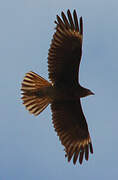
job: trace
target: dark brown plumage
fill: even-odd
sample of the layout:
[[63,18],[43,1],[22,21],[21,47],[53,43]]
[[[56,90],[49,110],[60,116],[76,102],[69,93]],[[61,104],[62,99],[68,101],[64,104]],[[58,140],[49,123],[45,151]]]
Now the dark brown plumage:
[[85,117],[83,113],[81,105],[80,98],[93,94],[90,90],[80,86],[79,81],[79,68],[82,52],[83,27],[83,22],[81,16],[78,24],[77,15],[75,9],[73,12],[73,18],[69,9],[67,12],[67,18],[63,12],[61,13],[62,19],[57,15],[56,27],[56,31],[53,36],[52,42],[49,50],[48,57],[48,64],[49,78],[51,81],[51,83],[47,81],[43,78],[33,72],[27,73],[22,83],[22,97],[23,103],[29,111],[31,113],[35,115],[40,114],[50,103],[51,105],[53,123],[55,130],[65,148],[66,156],[69,162],[73,158],[73,163],[75,164],[78,158],[81,165],[85,153],[85,159],[88,160],[89,156],[89,150],[92,154],[93,152],[92,144],[88,129]]

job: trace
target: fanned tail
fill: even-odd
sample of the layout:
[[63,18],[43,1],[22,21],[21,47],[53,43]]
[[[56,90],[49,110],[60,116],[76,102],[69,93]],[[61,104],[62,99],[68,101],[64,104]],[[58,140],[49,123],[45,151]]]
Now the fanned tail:
[[26,74],[23,80],[21,89],[22,93],[22,97],[23,103],[28,111],[32,114],[36,115],[36,116],[40,114],[49,104],[50,103],[50,99],[44,92],[45,88],[50,87],[53,85],[46,80],[37,74],[31,71],[27,73]]

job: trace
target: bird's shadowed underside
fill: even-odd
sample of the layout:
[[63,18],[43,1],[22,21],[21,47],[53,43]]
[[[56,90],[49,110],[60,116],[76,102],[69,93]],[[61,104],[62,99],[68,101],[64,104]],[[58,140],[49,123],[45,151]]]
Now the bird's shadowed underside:
[[89,152],[93,153],[92,142],[89,134],[88,127],[85,117],[83,113],[81,105],[80,98],[93,94],[90,90],[82,87],[79,83],[79,68],[82,52],[83,27],[83,22],[81,16],[78,24],[77,15],[75,9],[72,16],[69,9],[67,12],[67,18],[63,11],[61,14],[61,19],[57,14],[56,27],[56,31],[53,36],[48,55],[48,64],[49,78],[51,82],[49,82],[40,76],[35,73],[31,71],[26,74],[22,83],[22,97],[23,103],[28,110],[31,114],[38,115],[51,103],[52,119],[55,130],[62,144],[65,148],[66,156],[69,162],[72,158],[75,165],[78,158],[81,165],[84,155],[87,161],[89,157]]

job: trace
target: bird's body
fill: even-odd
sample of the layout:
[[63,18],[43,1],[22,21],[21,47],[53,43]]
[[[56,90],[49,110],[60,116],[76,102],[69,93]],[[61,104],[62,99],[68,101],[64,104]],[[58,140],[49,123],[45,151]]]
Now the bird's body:
[[79,80],[79,67],[82,54],[83,27],[82,16],[80,19],[80,25],[78,23],[77,15],[75,9],[73,12],[73,19],[69,9],[67,12],[68,20],[63,11],[61,15],[62,19],[57,15],[56,27],[56,31],[53,36],[52,42],[49,50],[48,57],[48,64],[49,78],[52,82],[49,82],[40,76],[35,73],[31,71],[28,74],[27,72],[22,83],[22,87],[23,95],[22,97],[23,103],[29,111],[31,113],[35,115],[40,114],[50,103],[51,105],[53,123],[55,130],[65,148],[66,155],[69,162],[73,156],[73,163],[75,164],[79,155],[79,161],[81,165],[83,158],[84,153],[87,161],[89,157],[89,151],[93,154],[93,150],[91,140],[89,133],[88,128],[85,117],[83,113],[81,105],[80,98],[90,95],[94,94],[90,90],[85,88],[80,85]]
[[71,87],[73,86],[67,87],[63,86],[65,85],[60,86],[56,86],[52,85],[48,87],[45,87],[39,90],[39,92],[37,92],[37,95],[40,97],[46,97],[50,98],[50,103],[54,101],[66,101],[79,100],[79,99],[87,96],[91,94],[91,92],[89,91],[90,90],[83,87],[78,84],[76,87]]

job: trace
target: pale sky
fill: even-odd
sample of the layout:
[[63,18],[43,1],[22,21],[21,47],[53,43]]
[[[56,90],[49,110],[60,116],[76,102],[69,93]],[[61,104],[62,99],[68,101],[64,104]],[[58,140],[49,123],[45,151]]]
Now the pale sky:
[[[118,134],[117,130],[118,124],[118,50],[118,0],[71,0],[45,0],[0,0],[0,80],[1,84],[0,103],[1,114],[0,127],[0,180],[44,180],[53,179],[57,180],[64,179],[70,180],[75,179],[97,179],[95,180],[105,179],[109,180],[114,179],[118,179]],[[47,62],[48,51],[54,31],[55,26],[54,21],[57,14],[60,15],[62,10],[66,13],[67,9],[71,10],[76,9],[78,16],[83,16],[84,26],[83,53],[80,70],[80,79],[81,85],[92,90],[96,95],[82,99],[82,106],[88,123],[89,129],[93,144],[94,152],[90,157],[88,163],[84,160],[81,166],[78,161],[75,167],[72,163],[68,163],[64,156],[65,155],[64,148],[61,144],[52,125],[51,112],[49,107],[37,117],[30,115],[23,105],[20,99],[20,94],[21,82],[26,72],[31,70],[48,79]]]

